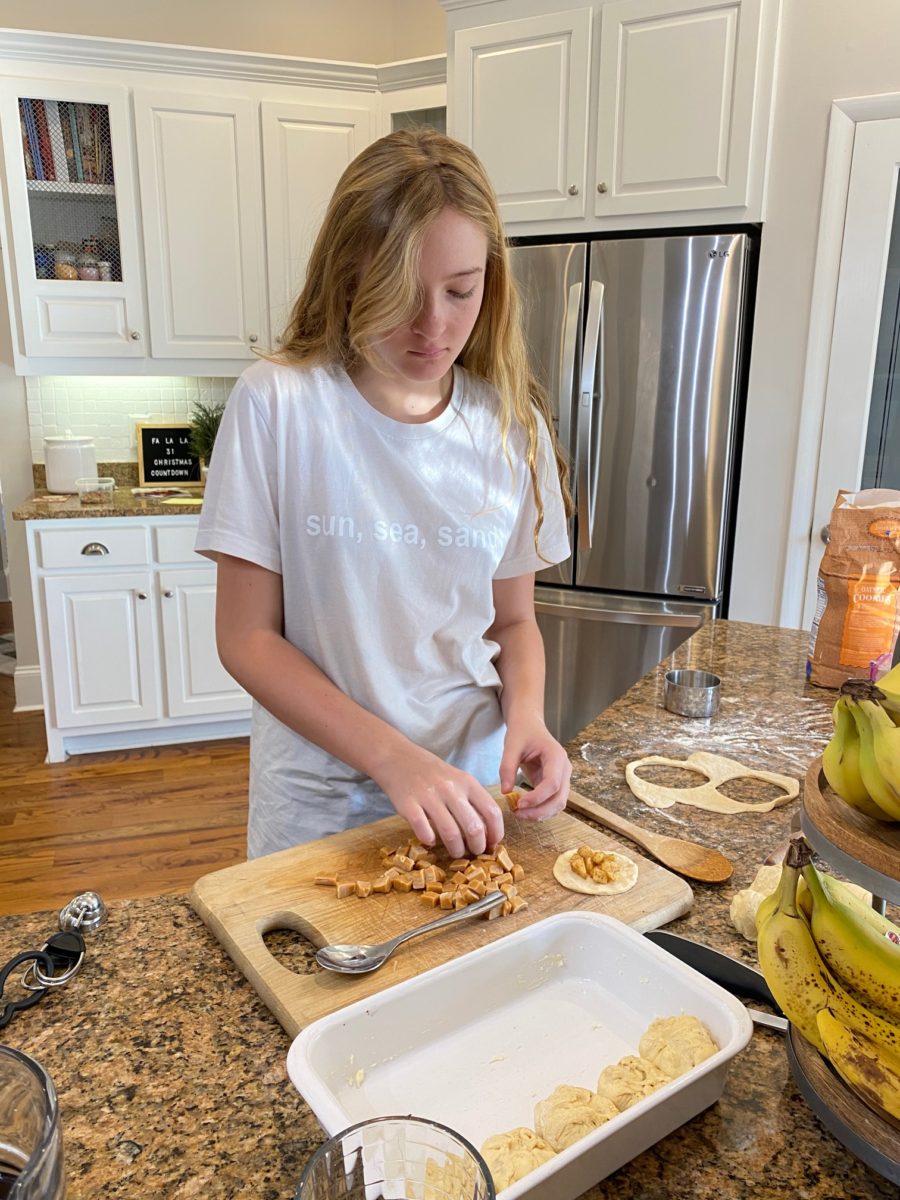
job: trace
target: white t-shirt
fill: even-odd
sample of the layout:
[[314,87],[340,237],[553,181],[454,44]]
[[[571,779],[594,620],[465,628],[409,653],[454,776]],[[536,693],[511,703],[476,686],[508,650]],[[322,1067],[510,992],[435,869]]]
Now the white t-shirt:
[[[196,541],[198,552],[226,552],[283,576],[285,638],[316,664],[340,690],[422,746],[487,784],[497,782],[505,730],[499,703],[500,681],[493,662],[499,647],[484,637],[493,620],[492,581],[526,574],[566,558],[569,551],[565,517],[548,435],[542,430],[541,488],[545,514],[538,557],[533,544],[535,513],[530,477],[524,458],[525,434],[516,427],[509,438],[514,477],[502,451],[496,394],[487,384],[456,366],[451,401],[437,419],[421,424],[398,422],[370,406],[341,367],[297,368],[260,361],[244,371],[231,394],[216,441]],[[394,813],[386,796],[373,782],[287,727],[257,703],[253,706],[248,854],[255,857]]]

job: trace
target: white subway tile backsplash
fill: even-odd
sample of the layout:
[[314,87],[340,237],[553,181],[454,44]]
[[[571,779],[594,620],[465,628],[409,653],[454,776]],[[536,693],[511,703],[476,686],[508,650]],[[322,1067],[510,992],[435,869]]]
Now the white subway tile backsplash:
[[44,462],[43,437],[69,433],[94,436],[99,459],[103,461],[137,461],[134,428],[136,421],[188,421],[195,401],[211,402],[227,399],[235,379],[215,377],[100,377],[96,378],[55,376],[51,377],[25,377],[29,431],[33,462]]

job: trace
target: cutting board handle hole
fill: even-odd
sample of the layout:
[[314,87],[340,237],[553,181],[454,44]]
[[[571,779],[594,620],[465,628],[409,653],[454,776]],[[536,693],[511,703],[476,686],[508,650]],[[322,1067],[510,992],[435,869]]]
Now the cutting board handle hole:
[[[295,974],[302,975],[319,974],[321,970],[314,958],[317,947],[304,933],[293,924],[288,924],[284,916],[280,915],[260,921],[258,931],[267,950],[278,963]],[[293,917],[295,922],[301,918]]]

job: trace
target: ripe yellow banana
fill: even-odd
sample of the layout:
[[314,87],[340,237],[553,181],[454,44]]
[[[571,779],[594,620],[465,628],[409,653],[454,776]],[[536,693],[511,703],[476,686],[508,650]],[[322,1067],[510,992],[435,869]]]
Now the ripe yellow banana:
[[900,735],[900,726],[896,726],[882,707],[872,700],[848,695],[848,707],[854,718],[859,736],[859,767],[862,780],[871,799],[882,810],[881,821],[900,821],[900,792],[894,784],[900,785],[900,741],[888,739],[887,734]]
[[879,701],[883,707],[892,712],[900,714],[900,663],[899,663],[877,681],[875,685],[882,695]]
[[816,1022],[817,1013],[827,1006],[848,1026],[900,1056],[900,1026],[867,1009],[832,976],[819,954],[810,929],[797,907],[796,895],[800,869],[810,861],[809,849],[801,842],[791,842],[784,862],[775,906],[759,925],[757,949],[760,968],[779,1006],[804,1037],[824,1054],[824,1046]]
[[816,1016],[817,1029],[828,1058],[838,1073],[866,1104],[877,1112],[888,1113],[895,1121],[900,1120],[900,1057],[877,1045],[839,1020],[830,1009],[824,1008]]
[[871,817],[883,819],[884,813],[871,799],[860,774],[860,739],[854,717],[848,706],[848,695],[840,695],[832,710],[834,733],[823,753],[822,766],[827,781],[836,794],[848,804]]
[[821,876],[810,862],[801,870],[812,899],[810,929],[818,951],[826,966],[842,985],[864,1005],[874,1005],[892,1019],[900,1021],[900,930],[887,923],[896,938],[896,943],[882,931],[834,894],[829,885],[827,876]]

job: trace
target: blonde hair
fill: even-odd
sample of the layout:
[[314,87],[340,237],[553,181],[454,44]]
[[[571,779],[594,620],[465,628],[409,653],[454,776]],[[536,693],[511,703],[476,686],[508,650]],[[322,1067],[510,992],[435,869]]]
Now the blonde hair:
[[424,234],[446,206],[473,221],[486,234],[488,246],[483,299],[475,325],[459,358],[460,365],[493,385],[499,397],[502,446],[509,462],[508,437],[514,421],[527,433],[526,459],[537,510],[534,539],[536,549],[544,512],[539,481],[539,417],[550,434],[567,514],[573,509],[568,484],[569,469],[556,438],[546,397],[529,367],[521,324],[519,299],[510,270],[507,248],[495,193],[478,158],[466,145],[432,130],[422,128],[395,132],[366,147],[346,168],[330,201],[308,263],[306,281],[294,305],[275,361],[302,364],[341,362],[348,370],[361,361],[372,363],[376,343],[395,328],[414,319],[421,306],[418,272]]

